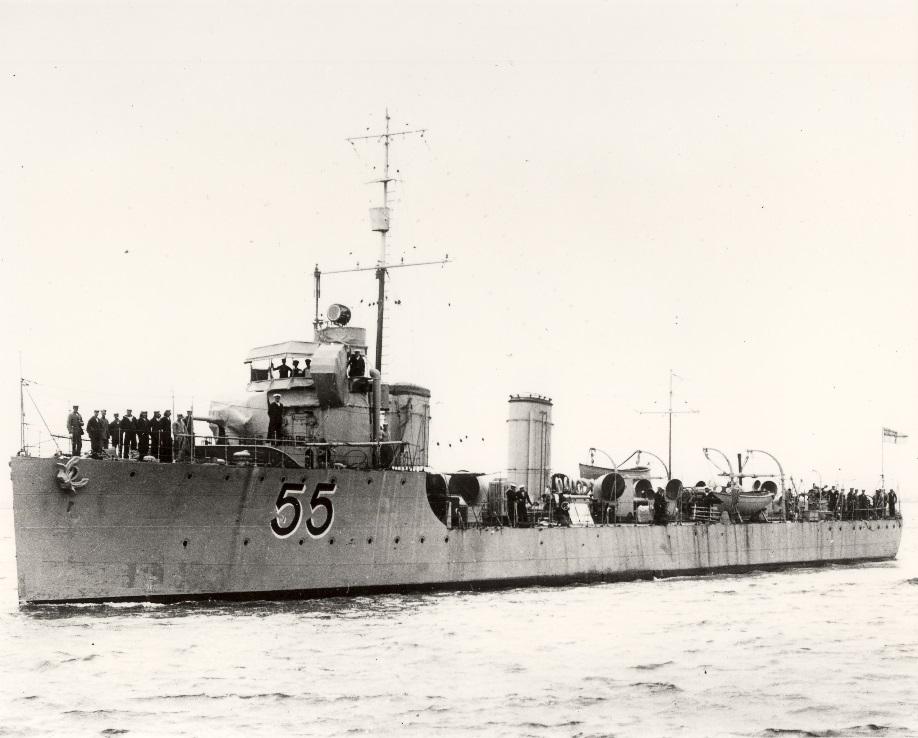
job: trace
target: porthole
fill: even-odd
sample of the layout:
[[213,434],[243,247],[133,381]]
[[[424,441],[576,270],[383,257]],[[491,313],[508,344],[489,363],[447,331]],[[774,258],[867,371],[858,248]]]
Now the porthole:
[[280,479],[281,483],[286,482],[286,476],[282,476]]
[[449,542],[449,536],[447,536],[444,538],[444,542],[447,543]]
[[134,477],[136,473],[135,471],[131,471],[129,475],[130,477]]
[[265,478],[265,477],[263,474],[259,479],[260,482],[264,482]]
[[192,473],[188,473],[187,475],[187,479],[192,479],[193,475]]
[[250,539],[246,538],[243,541],[243,545],[246,546],[249,544],[249,540]]
[[186,538],[182,543],[183,547],[187,548],[188,544],[188,540]]
[[333,537],[329,539],[329,545],[334,545],[335,541],[335,540]]
[[304,543],[304,539],[299,539],[298,543],[301,547]]
[[398,544],[400,541],[400,537],[396,536],[394,540],[395,544]]
[[367,483],[368,485],[372,484],[372,478],[368,478],[367,481]]
[[367,540],[368,545],[373,543],[373,539],[374,538],[370,537]]
[[420,542],[422,545],[425,541],[425,537],[421,536],[423,537],[420,537]]
[[224,481],[228,481],[230,479],[230,475],[228,474],[224,476]]
[[400,485],[404,485],[406,484],[406,480],[404,479],[402,479],[400,483],[402,484]]

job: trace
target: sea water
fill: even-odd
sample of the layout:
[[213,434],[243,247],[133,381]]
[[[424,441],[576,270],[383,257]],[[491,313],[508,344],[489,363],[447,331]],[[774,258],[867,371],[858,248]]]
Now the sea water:
[[596,585],[524,588],[478,593],[409,594],[276,603],[18,607],[11,511],[6,505],[0,513],[0,735],[164,735],[173,736],[298,735],[671,736],[918,736],[918,546],[915,527],[907,522],[896,562]]

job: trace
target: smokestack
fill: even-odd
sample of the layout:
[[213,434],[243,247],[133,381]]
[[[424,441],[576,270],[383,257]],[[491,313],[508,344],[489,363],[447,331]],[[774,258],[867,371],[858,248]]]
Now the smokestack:
[[508,456],[507,471],[509,483],[525,486],[534,502],[549,484],[551,473],[551,455],[552,399],[537,395],[512,395],[509,400],[508,431]]

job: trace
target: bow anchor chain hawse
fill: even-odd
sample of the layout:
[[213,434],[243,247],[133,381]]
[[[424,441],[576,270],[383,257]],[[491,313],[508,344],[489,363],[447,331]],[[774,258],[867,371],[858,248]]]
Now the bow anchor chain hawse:
[[61,490],[73,493],[88,484],[89,478],[81,476],[77,464],[79,457],[72,457],[65,463],[58,463],[60,469],[57,473],[56,480]]

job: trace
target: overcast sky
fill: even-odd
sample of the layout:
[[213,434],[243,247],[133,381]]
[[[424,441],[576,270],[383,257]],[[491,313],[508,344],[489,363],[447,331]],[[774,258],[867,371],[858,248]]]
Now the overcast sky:
[[[388,105],[394,130],[428,129],[394,144],[392,260],[452,259],[450,266],[393,270],[384,372],[388,380],[421,383],[433,391],[433,464],[495,472],[506,465],[506,396],[536,391],[554,398],[554,468],[572,473],[594,445],[619,459],[640,446],[666,457],[666,418],[636,412],[665,408],[669,368],[676,370],[676,406],[701,411],[675,419],[674,472],[688,482],[712,476],[700,447],[769,449],[796,476],[874,488],[878,484],[881,426],[918,436],[918,296],[918,7],[913,2],[197,3],[0,2],[0,267],[3,281],[2,446],[11,454],[18,448],[19,351],[45,419],[60,433],[69,407],[150,410],[193,402],[197,411],[245,392],[244,354],[255,345],[311,337],[313,265],[329,270],[375,263],[379,241],[369,229],[367,207],[377,203],[381,148],[371,141],[353,147],[344,138],[379,130]],[[321,304],[344,301],[372,334],[373,273],[326,277]],[[915,489],[918,438],[886,450],[890,480]]]

